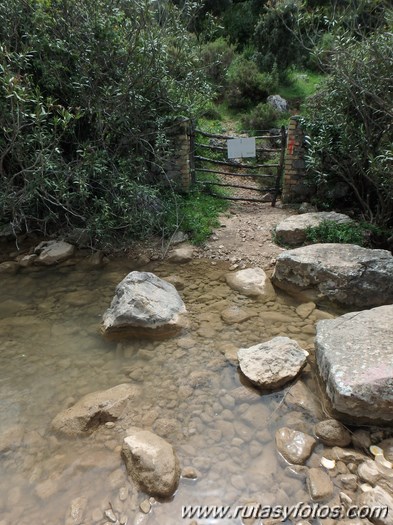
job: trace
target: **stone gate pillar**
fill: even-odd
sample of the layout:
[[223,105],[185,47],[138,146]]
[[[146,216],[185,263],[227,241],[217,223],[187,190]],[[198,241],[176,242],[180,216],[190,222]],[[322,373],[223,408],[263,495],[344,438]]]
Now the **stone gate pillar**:
[[282,203],[300,203],[308,199],[312,189],[306,184],[305,175],[305,167],[304,156],[305,152],[304,143],[304,133],[300,126],[298,116],[292,116],[289,123],[287,139],[287,143],[285,159],[282,198]]
[[191,121],[186,118],[179,118],[173,126],[166,133],[170,143],[171,154],[164,168],[168,180],[174,185],[175,189],[185,192],[189,191],[191,183],[190,157],[191,151],[190,139]]

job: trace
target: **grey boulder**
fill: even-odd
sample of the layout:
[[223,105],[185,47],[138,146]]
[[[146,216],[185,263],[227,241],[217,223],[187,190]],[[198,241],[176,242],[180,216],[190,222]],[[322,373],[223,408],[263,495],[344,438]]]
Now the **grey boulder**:
[[151,273],[134,271],[128,274],[116,287],[115,295],[109,308],[103,315],[102,331],[105,336],[111,339],[137,338],[164,339],[177,334],[184,327],[186,308],[179,294],[173,285]]
[[273,107],[273,108],[279,112],[284,112],[288,111],[288,103],[284,98],[279,95],[271,95],[267,97],[267,103]]
[[373,250],[350,244],[344,244],[327,243],[306,246],[286,251],[278,256],[272,281],[276,286],[305,300],[319,302],[324,299],[344,305],[364,308],[393,303],[393,256],[387,250]]
[[162,438],[151,432],[135,427],[133,427],[127,431],[127,437],[123,440],[122,454],[126,467],[128,473],[136,484],[145,492],[149,495],[164,498],[172,496],[177,489],[179,482],[181,472],[178,459],[172,446]]
[[275,230],[276,239],[281,243],[291,246],[298,246],[302,244],[306,241],[306,233],[308,228],[319,226],[324,221],[331,221],[340,224],[354,222],[346,215],[334,212],[313,212],[290,216],[278,224]]
[[333,406],[344,419],[353,419],[377,422],[393,422],[393,304],[359,312],[349,313],[332,320],[325,320],[317,322],[317,327],[315,344],[316,348],[316,360],[319,372],[326,385],[327,394],[331,401]]
[[273,389],[280,387],[297,376],[306,364],[308,353],[300,347],[296,341],[286,337],[276,337],[271,340],[248,348],[241,348],[238,352],[239,366],[244,375],[253,383],[262,388]]
[[117,420],[122,414],[129,402],[135,402],[139,395],[140,391],[139,387],[134,385],[125,383],[116,386],[107,390],[95,392],[88,394],[71,407],[59,413],[52,421],[52,429],[57,432],[70,436],[82,435],[93,431],[103,424]]

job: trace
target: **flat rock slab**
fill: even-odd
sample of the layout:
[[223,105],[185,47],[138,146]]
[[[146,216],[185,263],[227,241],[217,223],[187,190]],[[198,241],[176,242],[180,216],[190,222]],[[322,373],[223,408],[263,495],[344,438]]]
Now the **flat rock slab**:
[[181,472],[178,459],[172,446],[162,438],[151,432],[135,427],[133,427],[127,431],[127,437],[123,440],[122,454],[126,467],[128,473],[136,484],[145,492],[149,495],[164,498],[172,496],[177,489],[179,482]]
[[278,224],[275,230],[276,238],[278,242],[291,246],[301,246],[306,240],[306,232],[309,227],[317,227],[324,221],[331,221],[340,224],[349,223],[353,222],[351,218],[344,214],[333,212],[313,212],[299,215],[294,215],[287,218]]
[[38,257],[36,260],[37,264],[49,265],[47,266],[57,264],[66,260],[73,256],[75,250],[75,246],[66,242],[62,241],[44,241],[39,244],[34,250]]
[[239,292],[244,295],[253,297],[257,297],[265,301],[274,300],[276,295],[270,280],[264,271],[260,268],[250,268],[226,274],[226,279],[228,286],[234,290]]
[[105,336],[111,339],[143,338],[158,339],[164,339],[175,335],[180,332],[184,325],[186,310],[185,306],[179,294],[173,285],[151,273],[134,271],[128,274],[118,285],[110,307],[103,315],[102,331]]
[[234,324],[241,323],[249,319],[255,315],[255,314],[247,310],[240,308],[237,306],[232,306],[227,308],[221,312],[221,317],[225,323],[230,324]]
[[278,256],[272,282],[280,288],[299,297],[316,302],[326,299],[343,305],[364,308],[393,303],[393,257],[391,253],[385,250],[373,250],[350,244],[327,243],[311,245],[286,251]]
[[325,320],[317,322],[316,344],[316,359],[319,372],[326,385],[326,390],[334,408],[345,418],[350,420],[355,419],[376,422],[393,422],[393,304],[359,312],[348,313],[333,320]]
[[139,397],[140,391],[139,387],[134,385],[125,383],[116,386],[107,390],[95,392],[88,394],[71,407],[59,413],[52,421],[52,429],[60,433],[70,436],[82,435],[94,431],[98,426],[108,422],[117,420],[121,415],[129,402],[133,402]]
[[262,388],[273,389],[280,387],[297,376],[306,364],[308,353],[300,347],[296,341],[286,337],[276,337],[271,340],[248,348],[241,348],[238,352],[238,356],[240,368],[244,375],[253,383]]

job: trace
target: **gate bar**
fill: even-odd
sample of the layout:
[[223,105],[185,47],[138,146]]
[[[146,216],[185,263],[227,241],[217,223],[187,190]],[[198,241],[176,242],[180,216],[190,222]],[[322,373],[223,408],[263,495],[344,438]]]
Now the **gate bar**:
[[246,189],[253,190],[261,192],[270,192],[275,191],[275,188],[264,188],[254,187],[243,185],[239,185],[222,183],[210,181],[197,181],[197,184],[206,185],[219,186],[235,188]]
[[228,172],[216,170],[207,169],[199,168],[195,168],[195,172],[202,172],[208,173],[219,174],[236,177],[249,177],[264,178],[268,178],[275,177],[275,175],[273,174],[249,174],[247,173],[245,174]]
[[265,167],[278,167],[279,165],[278,163],[270,164],[256,164],[252,166],[252,165],[240,163],[233,163],[222,161],[217,160],[213,160],[208,158],[196,155],[195,158],[197,160],[208,162],[215,164],[224,165],[237,168],[242,168],[255,169]]
[[[246,137],[236,136],[231,136],[219,134],[208,133],[198,129],[195,129],[195,132],[200,134],[203,136],[212,138],[231,139],[240,138],[244,138]],[[256,136],[251,138],[260,139],[276,139],[281,138],[281,135],[259,135],[261,136]]]

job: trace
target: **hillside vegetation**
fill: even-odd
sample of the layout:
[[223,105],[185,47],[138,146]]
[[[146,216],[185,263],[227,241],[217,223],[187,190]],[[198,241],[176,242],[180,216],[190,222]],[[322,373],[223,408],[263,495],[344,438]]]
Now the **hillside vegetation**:
[[[221,119],[225,115],[239,122],[238,127],[265,129],[285,123],[291,112],[301,112],[309,140],[307,159],[310,184],[318,188],[314,200],[322,208],[352,206],[366,220],[387,228],[392,227],[392,79],[393,71],[392,13],[386,1],[372,0],[266,2],[257,0],[150,1],[146,0],[10,0],[0,4],[0,225],[11,223],[15,231],[58,233],[78,227],[88,230],[92,245],[112,246],[155,233],[169,237],[178,227],[187,230],[201,243],[209,234],[215,218],[224,205],[193,190],[190,195],[178,195],[167,178],[165,167],[172,150],[167,136],[178,117]],[[290,112],[280,115],[266,103],[270,94],[281,94],[290,102]],[[338,183],[343,184],[341,192],[334,191]]]

